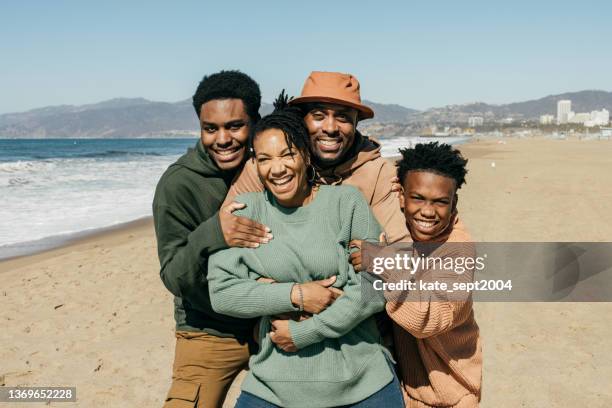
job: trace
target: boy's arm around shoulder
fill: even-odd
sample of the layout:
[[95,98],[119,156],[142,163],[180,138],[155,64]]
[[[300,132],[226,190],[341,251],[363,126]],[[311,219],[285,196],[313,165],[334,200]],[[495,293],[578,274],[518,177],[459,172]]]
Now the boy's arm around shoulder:
[[[192,291],[197,289],[205,279],[209,255],[218,250],[227,247],[222,233],[218,212],[210,208],[210,217],[197,225],[190,216],[185,201],[191,196],[185,187],[175,186],[170,190],[166,184],[173,181],[177,178],[170,179],[162,178],[157,188],[153,204],[153,213],[160,265],[160,276],[167,289],[176,296],[185,297]],[[177,194],[175,190],[185,188],[182,194]]]

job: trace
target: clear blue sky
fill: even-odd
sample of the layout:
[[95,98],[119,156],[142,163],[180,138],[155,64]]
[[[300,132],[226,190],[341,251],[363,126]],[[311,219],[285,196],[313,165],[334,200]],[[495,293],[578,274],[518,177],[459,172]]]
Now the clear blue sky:
[[557,93],[587,89],[612,90],[612,0],[550,1],[546,0],[430,1],[224,1],[40,1],[14,0],[0,2],[0,113],[19,111],[48,105],[92,103],[116,97],[144,97],[151,100],[176,101],[190,97],[202,75],[222,69],[240,69],[251,75],[260,83],[265,101],[271,101],[280,89],[287,88],[290,94],[299,93],[303,81],[311,70],[329,70],[351,72],[360,79],[364,98],[383,103],[396,103],[419,109],[455,103],[478,101],[502,103],[526,100]]

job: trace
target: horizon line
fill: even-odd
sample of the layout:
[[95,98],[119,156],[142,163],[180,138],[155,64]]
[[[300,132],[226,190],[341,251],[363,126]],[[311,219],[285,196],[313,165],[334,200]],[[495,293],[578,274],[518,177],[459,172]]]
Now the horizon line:
[[[425,109],[419,109],[406,106],[399,103],[391,102],[378,102],[365,98],[362,100],[379,105],[393,105],[420,112],[425,112],[429,110],[455,106],[464,106],[478,104],[482,104],[494,106],[499,106],[516,104],[534,101],[556,96],[560,97],[567,94],[586,92],[599,92],[612,93],[612,91],[601,89],[583,89],[575,91],[566,91],[562,93],[550,94],[534,99],[529,99],[515,102],[499,103],[491,103],[477,100],[468,102],[447,104],[445,105],[431,106]],[[39,107],[35,107],[20,111],[15,111],[1,112],[0,116],[15,114],[21,114],[48,108],[69,107],[83,107],[91,105],[95,105],[116,100],[143,100],[152,103],[158,103],[177,104],[191,100],[191,97],[174,101],[154,100],[139,96],[130,97],[124,96],[120,96],[95,102],[79,104],[67,104],[47,105]],[[262,101],[262,104],[272,105],[272,102]]]

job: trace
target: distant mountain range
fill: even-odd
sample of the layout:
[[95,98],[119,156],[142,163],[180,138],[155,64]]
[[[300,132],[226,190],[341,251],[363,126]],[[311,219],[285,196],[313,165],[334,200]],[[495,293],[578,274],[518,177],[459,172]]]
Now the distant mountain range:
[[[199,126],[190,99],[172,103],[150,101],[142,98],[117,98],[95,104],[77,106],[67,105],[46,107],[19,113],[0,114],[0,138],[42,138],[65,137],[88,138],[168,137],[193,136],[198,134]],[[369,101],[363,101],[373,108],[376,114],[375,119],[364,122],[363,126],[370,127],[375,123],[413,125],[429,123],[465,123],[469,116],[482,115],[487,120],[496,120],[508,117],[526,120],[533,120],[544,114],[555,114],[557,101],[563,99],[571,99],[574,112],[589,112],[593,110],[605,108],[612,111],[612,92],[588,90],[577,92],[552,95],[540,99],[502,105],[494,105],[483,103],[474,103],[448,106],[420,111],[393,104],[381,104]],[[263,103],[261,110],[262,115],[268,113],[272,110],[271,104]]]
[[44,138],[61,137],[93,138],[134,137],[151,137],[167,135],[184,134],[197,130],[199,125],[189,99],[175,103],[155,102],[140,98],[118,98],[95,104],[78,106],[66,105],[42,108],[25,112],[0,115],[0,137],[40,137]]

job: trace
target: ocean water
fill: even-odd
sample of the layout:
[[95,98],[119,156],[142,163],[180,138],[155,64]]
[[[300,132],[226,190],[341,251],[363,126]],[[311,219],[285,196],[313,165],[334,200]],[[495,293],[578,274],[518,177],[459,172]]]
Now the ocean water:
[[[195,145],[197,139],[36,139],[20,140],[0,139],[0,259],[34,252],[54,246],[76,235],[150,216],[155,187],[164,170],[189,148]],[[382,139],[383,147],[382,154],[386,157],[398,156],[397,148],[413,146],[419,141],[430,141],[411,137]],[[446,143],[461,143],[466,138],[445,138]]]
[[119,224],[152,215],[151,205],[156,184],[164,170],[189,148],[195,145],[197,139],[78,139],[14,140],[0,139],[0,258],[32,252],[51,246],[59,240],[69,238],[75,234]]
[[464,136],[430,137],[408,136],[403,136],[401,137],[387,138],[379,139],[382,145],[381,153],[383,157],[394,157],[400,155],[397,149],[414,147],[416,144],[433,142],[437,141],[441,143],[445,143],[453,145],[458,145],[467,142],[471,138]]

